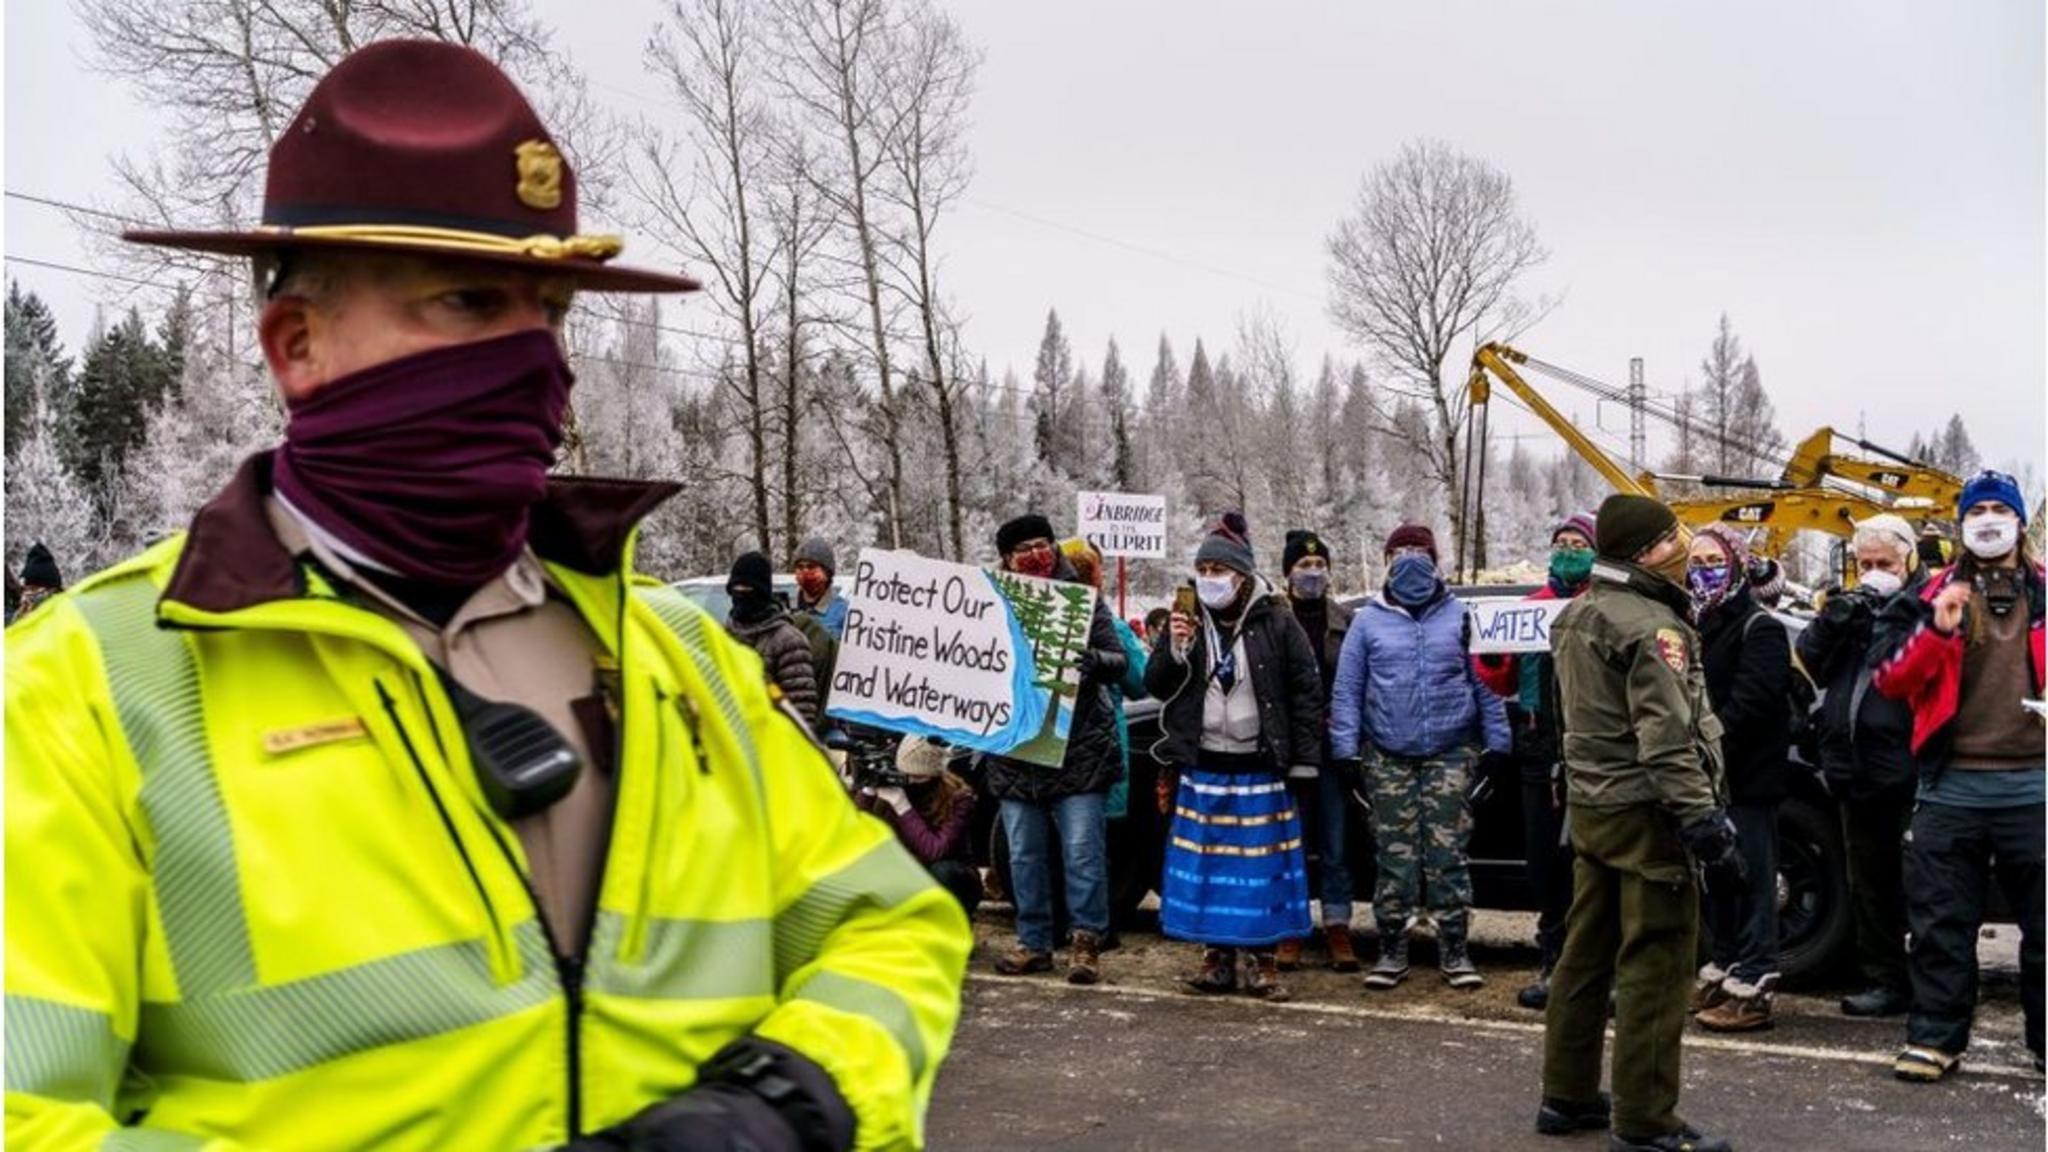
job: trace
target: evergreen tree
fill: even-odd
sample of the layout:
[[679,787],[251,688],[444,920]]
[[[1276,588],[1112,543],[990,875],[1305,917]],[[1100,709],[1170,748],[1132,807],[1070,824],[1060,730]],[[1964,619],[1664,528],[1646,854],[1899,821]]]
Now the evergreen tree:
[[1035,445],[1040,459],[1055,468],[1069,470],[1077,462],[1065,455],[1068,445],[1062,443],[1065,420],[1072,402],[1069,394],[1073,371],[1072,354],[1055,309],[1049,311],[1034,370],[1034,388],[1032,403]]
[[73,393],[60,418],[60,443],[68,469],[105,503],[130,453],[145,440],[150,413],[172,390],[158,346],[151,340],[138,310],[132,309],[114,328],[102,330],[87,348]]
[[1103,366],[1100,393],[1101,403],[1106,412],[1110,445],[1108,479],[1116,491],[1132,491],[1136,481],[1135,456],[1129,427],[1130,405],[1128,373],[1122,362],[1116,340],[1111,337]]
[[23,292],[17,282],[10,280],[5,305],[5,410],[4,451],[10,461],[33,432],[34,418],[40,404],[53,411],[60,410],[67,400],[71,368],[59,342],[55,319],[45,303],[34,292]]

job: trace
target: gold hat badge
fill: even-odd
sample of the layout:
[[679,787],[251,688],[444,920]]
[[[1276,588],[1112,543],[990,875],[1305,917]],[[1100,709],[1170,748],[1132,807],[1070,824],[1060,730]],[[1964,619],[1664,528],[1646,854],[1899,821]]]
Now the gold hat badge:
[[562,203],[562,157],[554,146],[544,140],[530,140],[518,145],[515,150],[518,179],[516,194],[521,203],[538,210],[552,210]]

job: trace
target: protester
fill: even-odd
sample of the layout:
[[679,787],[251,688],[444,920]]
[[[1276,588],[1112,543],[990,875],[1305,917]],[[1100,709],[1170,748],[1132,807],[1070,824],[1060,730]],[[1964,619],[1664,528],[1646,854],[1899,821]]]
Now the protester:
[[1175,610],[1152,652],[1147,687],[1164,702],[1163,745],[1179,776],[1161,900],[1161,932],[1202,946],[1199,970],[1181,981],[1185,990],[1200,994],[1230,993],[1238,987],[1239,949],[1247,952],[1246,992],[1256,997],[1281,1001],[1290,995],[1279,975],[1276,946],[1309,930],[1302,827],[1284,781],[1293,767],[1317,767],[1322,757],[1322,686],[1313,646],[1270,583],[1258,575],[1245,521],[1229,512],[1201,543],[1194,562],[1195,614]]
[[[1359,967],[1350,931],[1354,893],[1348,857],[1352,781],[1327,757],[1312,779],[1289,779],[1299,807],[1311,815],[1305,820],[1310,852],[1319,858],[1318,894],[1323,934],[1332,970],[1355,973]],[[1343,644],[1354,611],[1330,596],[1331,563],[1328,545],[1311,530],[1295,529],[1286,534],[1282,560],[1288,606],[1304,630],[1315,653],[1322,686],[1322,701],[1327,709]],[[1299,965],[1304,940],[1296,937],[1282,943],[1278,958],[1281,971],[1291,971]]]
[[946,767],[951,750],[941,742],[909,735],[898,744],[895,760],[896,770],[907,782],[864,786],[856,795],[856,805],[888,823],[911,854],[959,901],[964,911],[971,915],[981,900],[984,883],[974,862],[971,836],[976,799],[973,787]]
[[1454,987],[1467,990],[1484,984],[1467,949],[1472,888],[1465,852],[1472,822],[1468,794],[1475,763],[1483,752],[1505,757],[1512,745],[1502,699],[1478,680],[1469,649],[1470,622],[1465,606],[1450,593],[1439,571],[1434,536],[1426,526],[1406,524],[1391,532],[1383,549],[1389,572],[1383,592],[1359,608],[1340,653],[1330,709],[1330,752],[1339,763],[1364,759],[1378,863],[1374,910],[1380,944],[1379,959],[1365,981],[1367,989],[1391,990],[1408,975],[1408,922],[1424,910],[1435,920],[1441,975]]
[[[1551,647],[1558,683],[1576,871],[1564,947],[1553,974],[1546,1014],[1543,1096],[1535,1127],[1552,1135],[1612,1127],[1615,1152],[1729,1152],[1727,1141],[1703,1135],[1678,1118],[1681,1042],[1699,918],[1693,861],[1703,868],[1711,883],[1739,882],[1743,874],[1735,831],[1720,801],[1720,727],[1711,710],[1686,588],[1687,546],[1672,510],[1647,496],[1616,494],[1598,509],[1592,584],[1552,622]],[[1610,1006],[1615,1037],[1611,1100],[1598,1090]]]
[[[1130,770],[1130,741],[1124,702],[1145,696],[1146,649],[1125,622],[1112,616],[1112,623],[1126,660],[1123,676],[1110,686],[1109,699],[1114,720],[1120,759],[1120,775],[1105,798],[1105,817],[1109,820],[1121,820],[1128,814]],[[1102,590],[1102,555],[1090,544],[1081,538],[1061,541],[1061,550],[1080,582],[1094,588],[1100,597]]]
[[25,616],[50,597],[62,591],[64,587],[62,575],[49,549],[42,542],[35,542],[26,552],[20,576],[20,587],[8,623]]
[[1782,605],[1789,591],[1783,566],[1776,559],[1753,555],[1747,567],[1746,576],[1751,592],[1751,599],[1763,609],[1776,609]]
[[[1536,930],[1540,966],[1536,979],[1516,994],[1519,1006],[1541,1011],[1547,1003],[1550,977],[1561,951],[1572,886],[1572,855],[1565,837],[1565,786],[1558,726],[1554,663],[1546,652],[1517,655],[1484,655],[1477,658],[1480,678],[1505,700],[1513,736],[1513,754],[1522,801],[1524,851],[1530,885],[1540,905]],[[1533,601],[1574,599],[1587,588],[1594,559],[1595,516],[1580,512],[1553,527],[1546,585],[1527,597]]]
[[736,559],[725,587],[731,602],[726,629],[760,655],[770,680],[810,726],[817,726],[822,693],[816,681],[811,644],[774,594],[772,565],[765,554],[750,551]]
[[1923,766],[1903,862],[1911,941],[1909,964],[1912,992],[1907,1045],[1894,1063],[1899,1078],[1935,1082],[1954,1070],[1968,1045],[1977,993],[1977,938],[1994,872],[2019,923],[2021,982],[2026,1041],[2039,1071],[2043,1055],[2043,979],[2044,731],[2040,709],[2044,688],[2043,568],[2024,532],[2027,512],[2018,484],[2010,475],[1986,470],[1967,480],[1958,505],[1960,548],[1956,564],[1928,581],[1916,596],[1893,596],[1881,614],[1875,648],[1882,658],[1872,680],[1880,694],[1907,703],[1913,714],[1912,751]]
[[1903,844],[1913,811],[1917,773],[1911,750],[1912,714],[1905,705],[1872,690],[1872,644],[1875,619],[1895,594],[1917,595],[1928,581],[1912,528],[1903,518],[1886,512],[1857,524],[1852,542],[1858,577],[1856,586],[1830,595],[1797,640],[1798,659],[1824,689],[1819,721],[1818,753],[1824,778],[1840,810],[1863,988],[1840,1001],[1847,1016],[1891,1016],[1905,1012],[1911,1001],[1905,947],[1907,927],[1902,871]]
[[1149,642],[1156,642],[1157,638],[1162,635],[1168,626],[1170,615],[1170,609],[1163,606],[1154,609],[1147,613],[1144,619],[1144,637]]
[[[1067,981],[1090,985],[1100,980],[1100,951],[1109,926],[1105,800],[1121,769],[1109,687],[1123,678],[1125,659],[1109,610],[1098,597],[1081,660],[1081,676],[1062,765],[1056,769],[998,756],[988,759],[987,779],[990,792],[1000,800],[1003,826],[1008,841],[1017,920],[1018,944],[994,962],[999,974],[1016,975],[1052,971],[1054,938],[1053,854],[1057,852],[1072,929]],[[1024,514],[1005,523],[997,531],[996,544],[1004,569],[1021,575],[1072,582],[1079,578],[1056,546],[1050,522],[1039,514]]]
[[1750,551],[1739,533],[1717,522],[1703,527],[1691,542],[1687,578],[1694,607],[1710,704],[1724,731],[1722,753],[1727,812],[1734,825],[1747,876],[1745,884],[1718,884],[1706,893],[1710,962],[1699,972],[1690,1006],[1703,1029],[1735,1033],[1770,1027],[1778,977],[1777,866],[1777,811],[1785,796],[1790,726],[1790,644],[1785,628],[1755,601],[1748,586]]
[[684,277],[608,264],[620,240],[578,233],[576,176],[513,81],[477,51],[439,41],[384,40],[345,55],[274,135],[260,225],[243,231],[130,233],[131,240],[258,259],[258,341],[287,413],[281,446],[252,456],[181,536],[91,578],[10,629],[6,646],[6,1096],[8,1146],[352,1149],[752,1147],[768,1152],[884,1146],[913,1141],[955,1022],[971,934],[959,908],[879,824],[861,815],[799,724],[774,705],[752,657],[680,593],[637,577],[629,562],[636,525],[677,486],[553,474],[572,382],[560,339],[574,290],[690,291]]
[[805,539],[797,548],[792,567],[798,590],[794,611],[820,620],[835,642],[842,637],[848,604],[833,585],[836,574],[836,559],[831,545],[821,537],[813,536]]

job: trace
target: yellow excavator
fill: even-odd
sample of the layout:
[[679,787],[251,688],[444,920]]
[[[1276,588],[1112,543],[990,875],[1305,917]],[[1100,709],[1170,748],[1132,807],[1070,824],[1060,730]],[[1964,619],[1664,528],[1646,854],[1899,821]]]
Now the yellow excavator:
[[[1894,510],[1924,509],[1942,512],[1952,509],[1962,492],[1963,478],[1856,437],[1847,437],[1831,427],[1822,427],[1798,444],[1781,476],[1783,482],[1799,487],[1819,487],[1827,478],[1840,478],[1887,493]],[[1888,464],[1839,454],[1833,451],[1836,440],[1845,440],[1869,452],[1887,458]]]
[[[1694,527],[1719,521],[1755,532],[1755,551],[1771,558],[1783,554],[1799,531],[1819,531],[1846,542],[1853,534],[1855,522],[1888,510],[1887,505],[1858,494],[1822,485],[1823,478],[1833,476],[1940,505],[1948,483],[1958,495],[1961,481],[1924,466],[1902,462],[1894,468],[1832,454],[1833,429],[1823,429],[1802,444],[1780,480],[1708,476],[1665,476],[1665,480],[1750,490],[1726,499],[1696,498],[1666,500],[1683,522]],[[1527,354],[1502,343],[1488,343],[1475,351],[1467,383],[1471,417],[1483,431],[1494,382],[1506,388],[1618,491],[1664,498],[1658,489],[1658,476],[1648,471],[1632,475],[1560,413],[1515,368],[1529,362]],[[1836,563],[1852,581],[1853,564],[1845,547],[1839,548]]]

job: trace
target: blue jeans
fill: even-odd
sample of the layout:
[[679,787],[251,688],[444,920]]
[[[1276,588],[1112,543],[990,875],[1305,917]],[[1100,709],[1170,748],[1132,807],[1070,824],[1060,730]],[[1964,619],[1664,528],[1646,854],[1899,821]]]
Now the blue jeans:
[[1325,763],[1320,769],[1313,785],[1298,780],[1297,798],[1302,807],[1304,826],[1313,818],[1313,845],[1320,864],[1316,897],[1321,903],[1321,921],[1324,925],[1349,924],[1353,912],[1354,887],[1348,859],[1351,794],[1354,781],[1334,765]]
[[1747,868],[1747,881],[1739,888],[1725,887],[1708,892],[1708,922],[1711,935],[1710,954],[1714,964],[1745,984],[1754,984],[1764,976],[1778,972],[1778,946],[1776,802],[1733,805],[1727,810],[1737,832],[1737,848]]
[[1090,792],[1041,803],[1006,799],[1001,802],[1001,814],[1010,852],[1011,878],[1017,909],[1019,943],[1029,951],[1053,951],[1053,894],[1050,876],[1053,830],[1057,828],[1068,913],[1076,930],[1102,935],[1108,931],[1109,908],[1105,836],[1105,795]]

